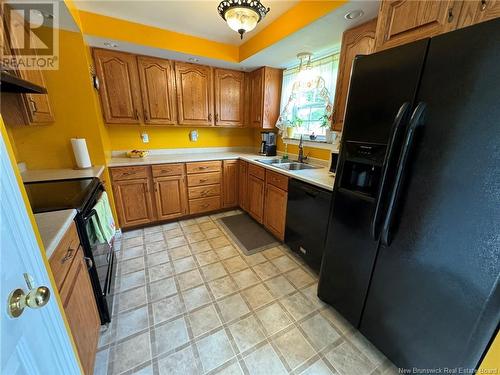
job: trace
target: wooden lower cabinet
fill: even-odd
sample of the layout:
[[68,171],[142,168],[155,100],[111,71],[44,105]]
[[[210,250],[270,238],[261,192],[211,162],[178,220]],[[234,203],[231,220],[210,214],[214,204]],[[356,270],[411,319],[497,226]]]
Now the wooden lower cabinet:
[[265,185],[264,181],[258,178],[253,175],[249,174],[248,177],[247,191],[248,199],[248,212],[254,219],[260,223],[263,223],[264,199],[264,189]]
[[238,188],[239,177],[238,160],[223,160],[223,184],[222,204],[224,208],[234,207],[238,206],[238,197],[239,193]]
[[273,234],[282,241],[284,240],[286,217],[287,197],[288,199],[287,191],[281,189],[271,184],[266,184],[265,191],[264,223],[264,226]]
[[135,226],[152,222],[155,218],[153,211],[150,183],[150,178],[141,178],[139,179],[134,179],[118,181],[113,181],[113,189],[117,212],[121,226],[126,227]]
[[163,220],[176,218],[187,214],[187,199],[185,177],[183,176],[170,176],[166,177],[160,177],[154,178],[154,186],[157,215],[158,220]]
[[248,169],[248,162],[240,160],[239,164],[239,168],[238,197],[239,205],[244,211],[248,211],[248,199],[247,195],[248,175],[247,177]]
[[86,263],[83,256],[83,250],[80,245],[75,225],[72,224],[49,259],[49,263],[55,279],[65,313],[85,375],[93,373],[100,328],[100,319]]

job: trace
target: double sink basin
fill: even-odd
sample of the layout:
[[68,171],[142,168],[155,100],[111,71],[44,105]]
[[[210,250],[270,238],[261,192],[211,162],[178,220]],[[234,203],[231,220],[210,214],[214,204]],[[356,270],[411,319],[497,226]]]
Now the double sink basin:
[[258,162],[269,165],[285,170],[295,171],[297,170],[316,169],[320,168],[314,166],[303,163],[297,162],[291,162],[286,159],[282,159],[277,158],[273,159],[263,159],[257,160]]

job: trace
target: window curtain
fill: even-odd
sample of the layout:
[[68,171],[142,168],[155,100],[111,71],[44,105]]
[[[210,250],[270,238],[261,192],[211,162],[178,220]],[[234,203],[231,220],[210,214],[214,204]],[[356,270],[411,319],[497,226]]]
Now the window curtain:
[[[328,90],[330,100],[333,104],[337,77],[339,53],[338,53],[312,61],[311,66],[311,76],[318,76],[322,77],[325,83],[325,86]],[[282,90],[280,110],[282,114],[286,106],[289,101],[292,94],[292,90],[294,83],[298,78],[299,74],[299,65],[285,70],[283,74]],[[284,129],[284,125],[288,119],[282,118],[278,122],[277,126],[282,132]]]

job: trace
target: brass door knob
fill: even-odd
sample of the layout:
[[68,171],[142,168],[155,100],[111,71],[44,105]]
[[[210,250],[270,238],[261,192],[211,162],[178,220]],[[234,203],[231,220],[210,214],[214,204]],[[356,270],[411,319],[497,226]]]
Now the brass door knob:
[[16,318],[21,315],[26,307],[37,309],[43,307],[48,303],[51,294],[49,288],[45,286],[33,287],[33,282],[32,277],[25,272],[24,277],[28,287],[28,293],[25,293],[23,289],[19,288],[10,293],[8,300],[8,313],[11,318]]

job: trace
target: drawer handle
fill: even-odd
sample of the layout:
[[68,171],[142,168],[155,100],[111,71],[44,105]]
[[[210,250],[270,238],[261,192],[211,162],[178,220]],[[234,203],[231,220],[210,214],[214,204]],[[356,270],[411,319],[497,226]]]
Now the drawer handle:
[[92,259],[91,259],[88,257],[83,257],[84,260],[86,264],[88,269],[92,268],[93,266],[93,264]]
[[161,173],[170,173],[171,171],[172,170],[163,169],[162,168]]
[[65,263],[72,258],[73,254],[75,250],[76,249],[70,248],[69,247],[64,257],[62,258],[61,259],[61,264],[63,264]]
[[197,170],[204,170],[209,168],[206,166],[201,166],[197,168],[199,169]]
[[202,208],[207,208],[211,205],[206,203],[202,205]]
[[199,182],[206,182],[209,180],[207,179],[200,179]]

